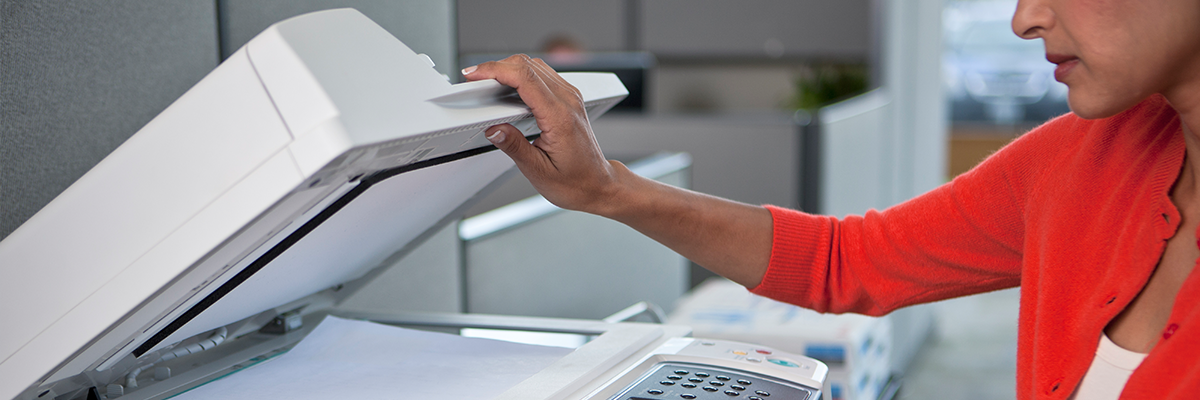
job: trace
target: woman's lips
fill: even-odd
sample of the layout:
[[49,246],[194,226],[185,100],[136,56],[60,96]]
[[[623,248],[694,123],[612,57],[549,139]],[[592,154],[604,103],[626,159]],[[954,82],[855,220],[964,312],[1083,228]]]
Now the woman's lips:
[[1065,83],[1064,81],[1073,68],[1079,63],[1079,59],[1076,57],[1067,55],[1047,54],[1046,57],[1048,61],[1057,65],[1054,74],[1057,81]]

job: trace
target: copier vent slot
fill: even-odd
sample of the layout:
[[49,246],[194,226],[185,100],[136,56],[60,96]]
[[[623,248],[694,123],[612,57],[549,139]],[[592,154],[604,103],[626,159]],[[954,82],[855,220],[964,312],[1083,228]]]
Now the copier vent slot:
[[[152,350],[161,342],[250,278],[319,226],[338,212],[373,185],[387,179],[404,173],[455,161],[496,150],[495,146],[484,146],[401,166],[380,170],[362,179],[361,183],[343,195],[315,216],[270,249],[234,276],[133,350],[133,355],[139,358]],[[531,135],[528,139],[535,140],[538,135]]]

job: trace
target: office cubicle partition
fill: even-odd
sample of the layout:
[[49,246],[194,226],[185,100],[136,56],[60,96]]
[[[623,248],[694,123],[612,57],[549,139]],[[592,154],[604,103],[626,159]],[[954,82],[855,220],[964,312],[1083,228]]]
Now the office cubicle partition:
[[[623,224],[594,215],[558,209],[539,195],[465,220],[460,225],[459,234],[463,242],[464,287],[466,311],[474,313],[504,314],[591,319],[603,318],[639,301],[647,301],[668,309],[689,288],[689,262],[673,251]],[[690,159],[687,154],[659,154],[629,165],[634,172],[671,185],[688,187]]]
[[0,241],[14,230],[214,68],[218,64],[214,2],[208,1],[139,2],[22,0],[0,0],[0,185]]
[[387,1],[365,0],[251,0],[120,2],[97,0],[62,1],[46,0],[0,0],[0,120],[0,240],[7,236],[187,90],[245,42],[274,22],[307,12],[330,8],[355,7],[414,49],[430,55],[443,73],[456,74],[456,0]]

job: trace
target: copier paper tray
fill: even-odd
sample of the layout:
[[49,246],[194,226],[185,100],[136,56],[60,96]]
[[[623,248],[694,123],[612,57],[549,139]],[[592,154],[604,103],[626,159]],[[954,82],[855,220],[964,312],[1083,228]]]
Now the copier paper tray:
[[[511,90],[493,81],[451,84],[431,63],[354,9],[337,9],[307,14],[276,23],[251,40],[0,244],[0,374],[0,399],[164,399],[292,348],[343,300],[442,226],[455,219],[513,165],[485,139],[484,128],[510,122],[533,140],[540,132],[528,109]],[[499,396],[512,399],[639,398],[676,392],[639,386],[670,364],[709,365],[715,371],[737,371],[775,381],[809,397],[818,391],[828,368],[801,356],[779,355],[780,363],[750,361],[724,344],[683,339],[689,328],[665,325],[466,315],[339,315],[346,318],[429,329],[480,327],[575,333],[595,338]],[[628,94],[615,75],[599,73],[569,73],[562,76],[580,90],[590,118],[597,118]]]

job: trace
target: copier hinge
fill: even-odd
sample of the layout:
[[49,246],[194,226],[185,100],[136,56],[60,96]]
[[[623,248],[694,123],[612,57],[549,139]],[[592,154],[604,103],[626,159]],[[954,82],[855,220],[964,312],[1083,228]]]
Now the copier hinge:
[[299,309],[291,311],[278,315],[270,322],[258,331],[262,333],[273,334],[283,334],[301,328],[303,325],[302,317]]

